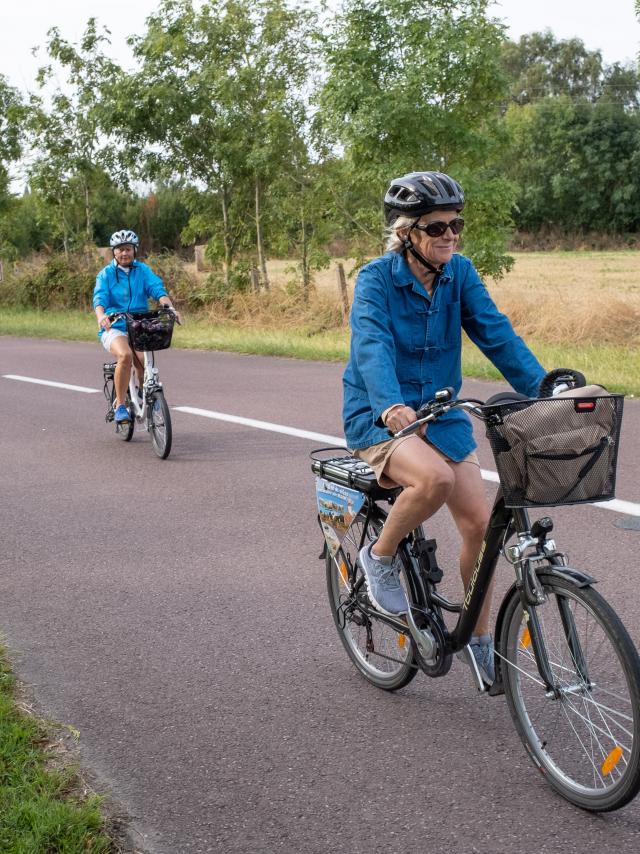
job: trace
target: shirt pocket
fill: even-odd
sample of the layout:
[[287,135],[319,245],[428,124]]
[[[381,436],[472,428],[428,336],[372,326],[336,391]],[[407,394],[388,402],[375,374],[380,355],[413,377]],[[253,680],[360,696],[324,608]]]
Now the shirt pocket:
[[437,344],[444,347],[460,346],[461,340],[461,305],[459,300],[442,305],[438,314],[437,323],[437,330],[435,338]]

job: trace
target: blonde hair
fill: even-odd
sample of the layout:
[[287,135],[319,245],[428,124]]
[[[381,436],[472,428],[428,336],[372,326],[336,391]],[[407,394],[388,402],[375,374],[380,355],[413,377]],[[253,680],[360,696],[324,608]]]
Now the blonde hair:
[[385,251],[400,251],[404,246],[403,239],[399,236],[398,231],[413,225],[421,217],[415,217],[400,216],[390,225],[385,228]]

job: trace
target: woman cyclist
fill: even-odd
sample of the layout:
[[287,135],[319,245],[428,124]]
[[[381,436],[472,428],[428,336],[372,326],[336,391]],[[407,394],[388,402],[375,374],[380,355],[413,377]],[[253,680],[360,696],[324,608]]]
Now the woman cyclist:
[[136,260],[139,239],[134,231],[123,229],[114,233],[109,240],[114,260],[98,273],[93,296],[93,304],[98,322],[100,339],[103,347],[117,359],[114,377],[115,397],[115,421],[119,423],[130,421],[131,416],[125,404],[132,364],[135,360],[140,388],[142,384],[142,357],[132,351],[128,341],[125,319],[121,318],[112,325],[107,314],[126,311],[135,313],[148,311],[148,299],[153,298],[163,305],[175,311],[162,281],[147,265]]
[[[357,278],[351,317],[351,352],[344,376],[344,426],[347,443],[355,455],[370,464],[382,486],[402,486],[378,540],[359,553],[370,599],[383,612],[394,615],[407,611],[407,601],[399,580],[396,550],[402,538],[446,503],[461,535],[460,570],[465,589],[469,583],[489,516],[470,420],[462,410],[452,410],[420,433],[393,440],[388,437],[416,420],[416,411],[440,389],[451,385],[457,394],[461,386],[461,331],[465,332],[517,391],[534,397],[545,370],[516,333],[507,317],[499,312],[470,260],[456,252],[464,222],[461,215],[465,199],[461,185],[441,172],[414,172],[392,181],[383,200],[387,225],[386,253],[362,268]],[[489,630],[490,596],[486,600],[470,644],[484,680],[489,683],[494,680],[493,645]]]

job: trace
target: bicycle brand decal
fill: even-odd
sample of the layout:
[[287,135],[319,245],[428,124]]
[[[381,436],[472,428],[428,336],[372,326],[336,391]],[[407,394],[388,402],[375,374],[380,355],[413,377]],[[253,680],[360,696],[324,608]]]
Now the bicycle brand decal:
[[483,541],[482,545],[475,563],[474,570],[464,599],[463,606],[465,610],[467,610],[472,598],[481,564],[486,547],[486,541]]
[[349,527],[365,502],[365,494],[317,477],[316,482],[316,494],[319,517],[327,545],[332,555],[336,554]]

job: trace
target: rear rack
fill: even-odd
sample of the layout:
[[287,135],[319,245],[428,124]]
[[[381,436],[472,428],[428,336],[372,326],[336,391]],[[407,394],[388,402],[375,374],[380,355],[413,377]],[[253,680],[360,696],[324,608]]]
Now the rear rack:
[[371,496],[374,500],[394,498],[399,492],[401,488],[387,489],[380,486],[373,471],[369,465],[349,454],[321,460],[313,455],[324,451],[334,451],[343,449],[320,449],[312,452],[312,470],[315,474],[331,482],[357,490]]

